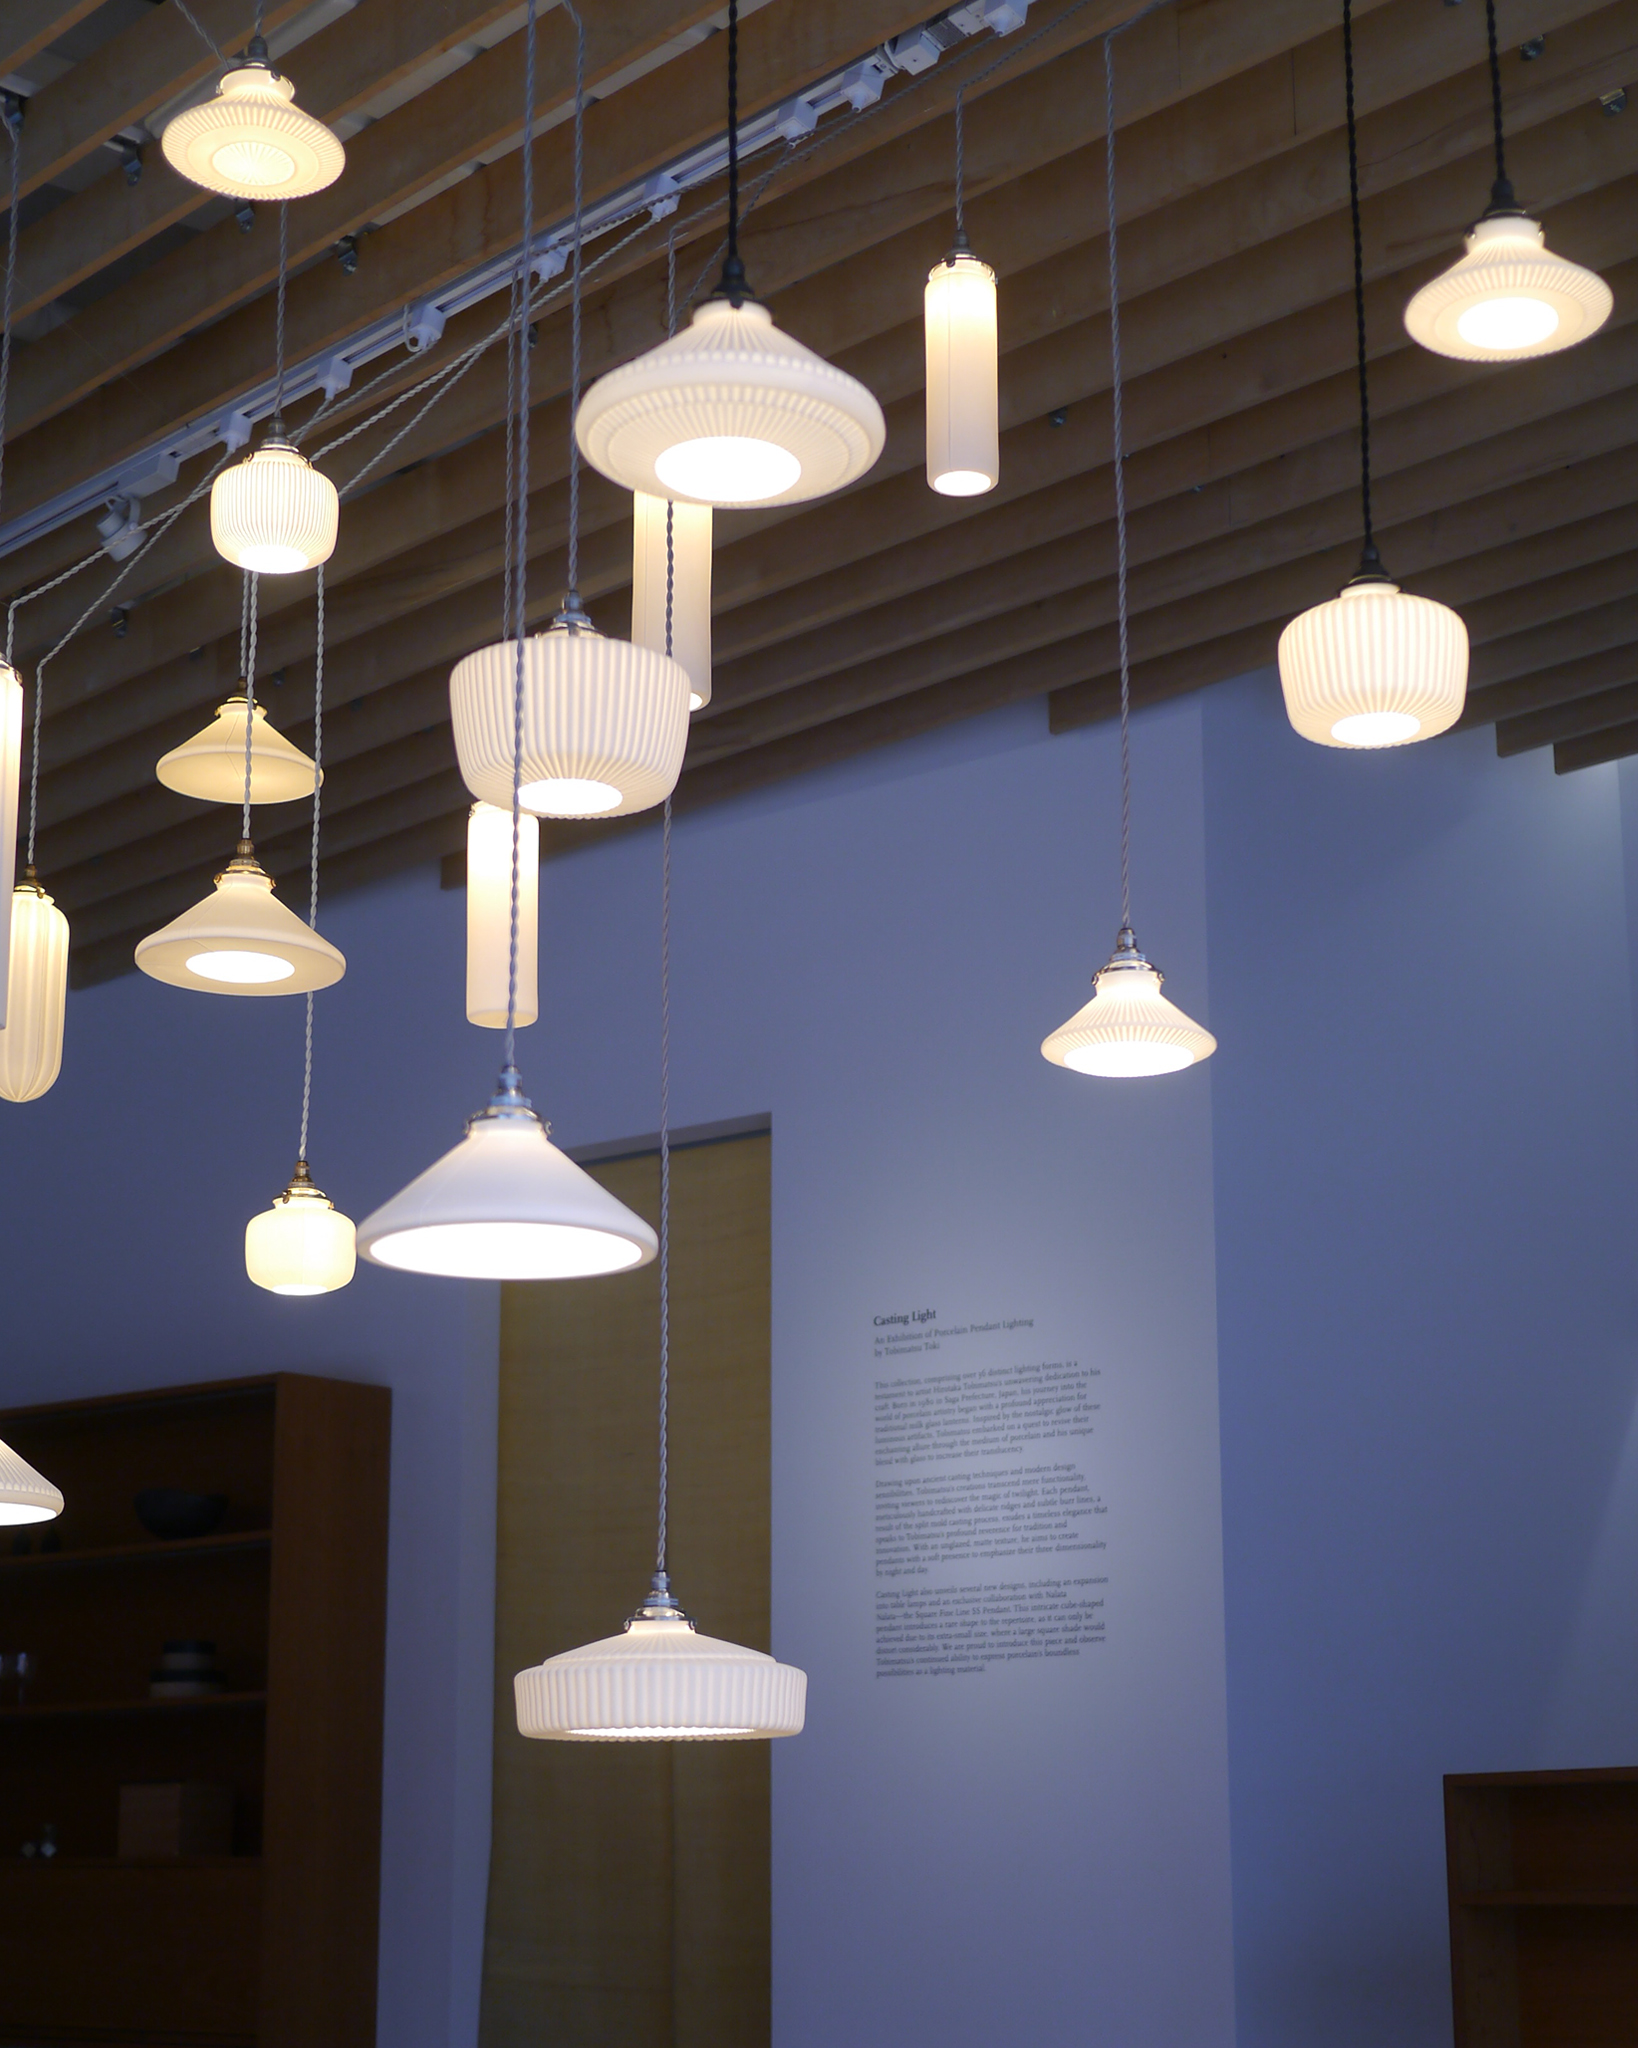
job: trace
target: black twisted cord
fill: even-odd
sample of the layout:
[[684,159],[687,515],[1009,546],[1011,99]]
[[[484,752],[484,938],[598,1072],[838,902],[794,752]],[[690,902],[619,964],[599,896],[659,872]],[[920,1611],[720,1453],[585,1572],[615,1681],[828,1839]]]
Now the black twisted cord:
[[1492,187],[1490,212],[1510,212],[1516,210],[1517,202],[1506,171],[1505,157],[1502,88],[1495,7],[1495,0],[1486,0],[1488,55],[1490,73],[1496,177]]
[[1381,565],[1374,539],[1371,492],[1369,392],[1361,216],[1360,206],[1352,22],[1352,0],[1343,0],[1343,39],[1350,203],[1353,251],[1353,280],[1360,418],[1361,484],[1363,531],[1361,573],[1381,574]]

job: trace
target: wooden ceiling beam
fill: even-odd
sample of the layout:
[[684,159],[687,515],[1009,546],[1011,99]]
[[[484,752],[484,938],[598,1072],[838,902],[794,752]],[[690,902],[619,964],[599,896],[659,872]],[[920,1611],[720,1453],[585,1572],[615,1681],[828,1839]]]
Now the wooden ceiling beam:
[[1564,774],[1628,757],[1638,752],[1638,721],[1630,721],[1556,745],[1554,749],[1555,774]]
[[[1497,722],[1495,747],[1502,758],[1602,731],[1638,718],[1638,646],[1625,642],[1559,665],[1529,678],[1541,694],[1551,690],[1556,700],[1541,710]],[[1634,641],[1638,643],[1638,618],[1634,621]]]
[[0,77],[23,70],[35,56],[97,10],[105,0],[0,0]]

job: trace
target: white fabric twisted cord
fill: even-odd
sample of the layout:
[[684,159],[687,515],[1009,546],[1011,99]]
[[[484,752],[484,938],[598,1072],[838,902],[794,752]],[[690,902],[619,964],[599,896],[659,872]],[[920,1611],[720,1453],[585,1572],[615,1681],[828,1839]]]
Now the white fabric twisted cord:
[[[323,700],[325,645],[325,589],[324,564],[317,568],[317,602],[314,697],[314,786],[310,856],[309,926],[316,931],[319,884],[319,856],[323,736]],[[312,1081],[314,993],[307,991],[304,1040],[304,1068],[298,1161],[306,1162]]]
[[100,546],[90,554],[46,582],[22,593],[11,600],[8,606],[5,648],[5,659],[10,664],[13,659],[16,614],[23,606],[61,586],[97,561],[104,559],[104,549]]
[[199,20],[188,6],[185,0],[172,0],[177,10],[211,51],[218,62],[225,65],[227,60],[222,50],[210,32]]
[[255,681],[259,619],[259,577],[254,571],[246,574],[246,607],[248,615],[246,658],[244,674],[246,703],[244,792],[243,801],[242,840],[251,840],[251,807]]

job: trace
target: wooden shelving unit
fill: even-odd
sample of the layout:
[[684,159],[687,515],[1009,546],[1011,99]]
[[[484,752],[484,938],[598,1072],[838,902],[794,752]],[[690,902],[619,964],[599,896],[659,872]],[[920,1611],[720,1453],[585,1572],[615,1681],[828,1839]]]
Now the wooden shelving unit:
[[[390,1395],[376,1386],[286,1374],[0,1414],[0,1435],[62,1487],[68,1505],[59,1524],[18,1532],[30,1545],[19,1555],[0,1531],[0,1651],[26,1650],[35,1668],[23,1702],[0,1694],[0,2043],[60,2048],[370,2048],[374,2038]],[[120,1786],[195,1781],[232,1787],[232,1854],[134,1859],[116,1855]],[[224,1525],[207,1537],[156,1542],[135,1518],[134,1496],[149,1485],[227,1495]],[[228,1690],[191,1698],[150,1698],[146,1687],[164,1641],[181,1637],[214,1641]],[[51,1823],[57,1854],[23,1856]]]
[[1445,1799],[1456,2048],[1629,2048],[1638,2038],[1638,1767],[1599,1771],[1545,1772],[1446,1777]]

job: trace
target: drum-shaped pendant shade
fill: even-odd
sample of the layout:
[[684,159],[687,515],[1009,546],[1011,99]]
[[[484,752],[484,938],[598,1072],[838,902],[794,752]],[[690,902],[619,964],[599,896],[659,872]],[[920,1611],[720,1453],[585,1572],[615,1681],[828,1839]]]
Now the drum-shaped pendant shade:
[[1405,593],[1387,579],[1362,577],[1346,585],[1339,596],[1302,613],[1285,627],[1278,644],[1278,664],[1288,717],[1298,734],[1321,745],[1361,748],[1396,746],[1434,736],[1454,725],[1464,706],[1468,661],[1468,635],[1460,617],[1445,605]]
[[211,488],[211,536],[218,553],[232,565],[261,574],[292,574],[325,562],[334,550],[338,529],[338,495],[335,485],[287,442],[269,440],[245,460],[219,472]]
[[763,1653],[698,1634],[686,1617],[637,1615],[623,1633],[553,1657],[516,1675],[514,1683],[519,1731],[527,1737],[572,1741],[762,1740],[801,1732],[805,1716],[806,1674]]

